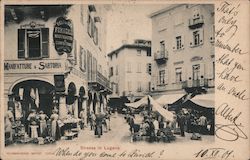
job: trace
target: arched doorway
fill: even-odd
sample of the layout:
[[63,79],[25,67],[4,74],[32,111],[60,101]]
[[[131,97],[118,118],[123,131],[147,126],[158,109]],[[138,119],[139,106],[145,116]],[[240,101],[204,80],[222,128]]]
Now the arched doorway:
[[66,97],[66,103],[68,107],[68,114],[74,115],[74,109],[75,111],[74,105],[76,98],[76,87],[74,83],[72,82],[68,85],[68,89],[67,92],[68,90],[68,95]]
[[79,94],[78,107],[78,115],[79,115],[82,109],[86,109],[87,108],[83,108],[83,104],[85,93],[86,95],[84,87],[82,85],[79,90]]
[[42,110],[46,114],[50,117],[53,107],[53,98],[55,93],[55,89],[53,85],[47,82],[40,80],[34,80],[30,79],[32,80],[27,80],[17,83],[12,89],[12,91],[15,97],[19,97],[21,104],[22,104],[23,116],[26,120],[28,115],[32,109],[35,109],[37,112]]
[[93,102],[93,112],[96,113],[96,106],[98,101],[98,97],[96,92],[94,93]]

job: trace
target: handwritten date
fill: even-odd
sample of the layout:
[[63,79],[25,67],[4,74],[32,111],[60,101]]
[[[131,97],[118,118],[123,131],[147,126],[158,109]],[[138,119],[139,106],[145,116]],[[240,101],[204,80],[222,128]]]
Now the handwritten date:
[[218,158],[224,160],[231,158],[235,157],[234,156],[234,151],[232,150],[228,150],[224,148],[209,148],[207,149],[202,149],[198,152],[194,154],[195,158],[211,159]]

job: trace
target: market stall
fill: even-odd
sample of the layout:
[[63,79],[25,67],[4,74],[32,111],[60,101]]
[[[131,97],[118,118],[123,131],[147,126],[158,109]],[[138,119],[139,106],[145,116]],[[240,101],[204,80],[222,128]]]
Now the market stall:
[[[165,142],[169,142],[175,139],[175,137],[172,132],[172,130],[170,126],[171,123],[174,119],[174,114],[171,112],[165,109],[161,106],[150,96],[145,96],[140,100],[136,102],[132,103],[125,103],[126,106],[130,107],[135,109],[144,106],[144,108],[141,113],[142,114],[138,115],[129,114],[128,117],[127,121],[130,126],[131,136],[131,141],[135,141],[144,139],[144,138],[150,142],[156,141],[160,141],[161,140]],[[138,119],[140,119],[140,122],[138,122]]]
[[182,106],[181,107],[186,109],[196,118],[198,122],[196,123],[197,127],[201,127],[204,126],[204,129],[200,129],[199,133],[200,132],[204,134],[214,134],[214,119],[215,121],[214,112],[214,106],[215,108],[214,101],[214,94],[210,93],[212,94],[203,94],[197,95],[191,99],[182,104]]
[[159,105],[157,101],[155,101],[152,97],[148,95],[148,96],[143,97],[142,99],[136,102],[132,103],[125,103],[126,106],[134,108],[138,108],[142,106],[149,105],[151,106],[152,111],[155,111],[162,115],[166,120],[173,121],[173,117],[174,117],[173,113],[165,109],[160,105]]
[[178,108],[181,104],[185,102],[186,99],[188,99],[188,94],[180,93],[178,94],[172,94],[166,95],[162,95],[159,97],[155,97],[155,101],[159,104],[165,108],[166,108],[170,111],[174,111],[178,110]]

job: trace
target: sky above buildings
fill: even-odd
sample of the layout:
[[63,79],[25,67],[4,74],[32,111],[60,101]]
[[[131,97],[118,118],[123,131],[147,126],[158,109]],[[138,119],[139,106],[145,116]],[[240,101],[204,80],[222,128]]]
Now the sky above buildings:
[[111,52],[111,51],[116,49],[122,45],[122,41],[126,41],[129,43],[133,43],[134,39],[142,39],[151,40],[152,32],[152,27],[151,18],[148,17],[151,13],[166,7],[169,5],[165,4],[153,4],[155,5],[149,4],[139,4],[135,5],[121,4],[114,4],[116,5],[111,5],[107,14],[107,48],[107,53]]

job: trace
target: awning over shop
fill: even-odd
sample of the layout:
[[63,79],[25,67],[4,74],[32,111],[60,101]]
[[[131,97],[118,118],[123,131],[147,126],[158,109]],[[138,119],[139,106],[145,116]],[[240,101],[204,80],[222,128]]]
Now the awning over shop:
[[163,95],[160,97],[156,99],[157,103],[159,103],[161,105],[172,104],[185,96],[185,94],[170,94],[172,95],[168,94],[170,95]]
[[197,95],[191,99],[189,100],[196,104],[203,107],[210,108],[214,108],[215,104],[214,105],[215,99],[214,94],[204,94],[200,95]]
[[125,103],[126,106],[135,108],[139,108],[140,106],[148,104],[148,96],[146,96],[144,97],[138,101],[133,103]]
[[165,109],[160,105],[150,96],[146,96],[144,97],[140,100],[136,102],[132,103],[125,103],[125,105],[129,107],[138,108],[143,105],[147,105],[149,100],[150,105],[152,105],[152,110],[155,111],[156,111],[163,116],[166,120],[173,121],[173,117],[174,117],[173,113]]
[[150,96],[149,97],[150,103],[152,106],[152,110],[155,111],[156,111],[163,116],[166,120],[173,121],[174,117],[174,114],[171,112],[165,109],[161,106]]

